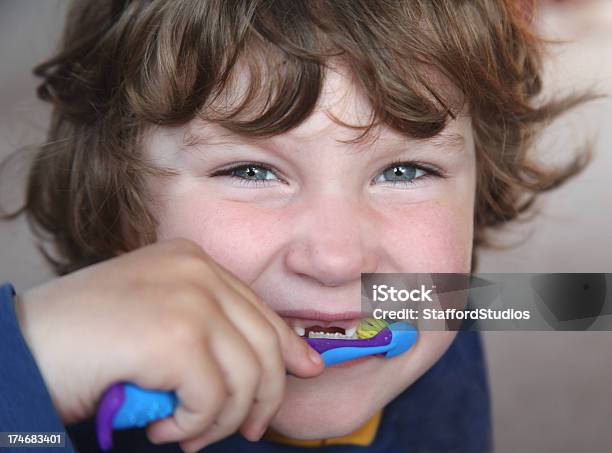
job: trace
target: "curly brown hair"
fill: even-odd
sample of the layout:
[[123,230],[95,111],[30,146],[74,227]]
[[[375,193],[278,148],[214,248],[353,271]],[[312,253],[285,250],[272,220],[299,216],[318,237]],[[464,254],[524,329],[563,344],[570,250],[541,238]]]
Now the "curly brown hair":
[[[526,3],[512,0],[323,0],[308,1],[280,0],[82,0],[72,3],[59,53],[33,70],[42,80],[37,95],[54,106],[47,142],[38,149],[30,170],[25,204],[6,218],[25,213],[42,242],[41,249],[59,275],[155,241],[155,220],[149,211],[144,176],[164,172],[144,160],[140,141],[150,126],[183,124],[198,116],[244,136],[263,137],[283,133],[297,126],[311,114],[320,94],[327,64],[332,58],[344,61],[372,105],[372,120],[358,140],[362,139],[379,124],[416,138],[434,137],[467,103],[472,120],[478,171],[475,213],[474,249],[488,243],[488,230],[513,220],[530,208],[538,194],[557,186],[582,169],[589,158],[588,148],[578,153],[566,167],[546,170],[527,155],[539,130],[558,115],[591,97],[587,94],[572,94],[561,99],[540,100],[543,41],[531,30]],[[221,95],[231,90],[238,65],[247,71],[250,84],[239,105],[229,108],[215,108]],[[462,103],[456,102],[430,74],[439,74],[462,94]]]

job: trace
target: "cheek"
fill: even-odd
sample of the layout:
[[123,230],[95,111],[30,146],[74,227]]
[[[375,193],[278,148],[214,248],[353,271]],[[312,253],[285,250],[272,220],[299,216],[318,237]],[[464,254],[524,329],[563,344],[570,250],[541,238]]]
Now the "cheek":
[[159,222],[157,233],[159,240],[180,237],[189,239],[200,245],[212,258],[244,281],[252,281],[267,261],[266,252],[274,250],[274,238],[282,238],[282,220],[275,211],[258,208],[257,209],[247,203],[219,200],[207,200],[198,194],[180,196],[180,201],[164,206],[163,213],[158,214]]
[[462,273],[470,271],[473,234],[473,203],[437,200],[419,204],[418,206],[399,208],[393,211],[393,215],[386,215],[379,218],[380,231],[384,232],[381,236],[382,248],[391,252],[394,266],[404,272],[455,272]]
[[[290,209],[267,208],[248,202],[221,199],[193,185],[187,183],[177,185],[164,194],[157,193],[157,200],[169,200],[152,210],[159,221],[157,235],[159,240],[181,237],[189,239],[197,243],[216,261],[246,282],[254,281],[290,236],[292,222],[296,221]],[[379,272],[451,272],[466,273],[470,271],[473,235],[473,193],[467,190],[472,186],[465,184],[437,198],[414,204],[387,204],[384,209],[366,209],[365,213],[369,226],[367,235],[373,240],[369,243],[381,256]]]

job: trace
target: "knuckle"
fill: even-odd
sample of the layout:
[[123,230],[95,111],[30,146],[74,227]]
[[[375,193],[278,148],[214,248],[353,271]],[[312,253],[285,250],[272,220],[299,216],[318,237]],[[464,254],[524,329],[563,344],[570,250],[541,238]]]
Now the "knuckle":
[[212,430],[215,436],[225,437],[227,435],[237,431],[240,426],[248,415],[250,406],[248,401],[234,400],[228,410],[226,411],[218,417]]
[[201,257],[191,254],[180,254],[173,257],[167,265],[172,272],[179,275],[184,279],[188,281],[202,281],[203,276],[209,276],[211,273],[209,266]]
[[205,430],[209,429],[214,420],[216,414],[214,413],[208,407],[203,409],[199,413],[179,414],[177,410],[175,416],[177,425],[180,427],[182,435],[182,439],[189,439]]
[[202,430],[207,429],[213,424],[218,415],[226,405],[230,396],[225,385],[221,382],[207,382],[205,393],[200,400],[203,402],[202,407],[198,412],[191,415],[188,425],[190,430],[189,434],[192,435],[202,432]]
[[253,307],[250,310],[249,315],[250,319],[249,330],[251,334],[249,337],[252,344],[258,347],[275,348],[277,344],[280,344],[275,328],[264,316],[259,313],[257,309]]
[[255,340],[258,344],[264,351],[266,357],[269,357],[279,353],[280,349],[280,340],[278,335],[276,331],[269,323],[265,322],[265,325],[262,325]]
[[195,283],[190,282],[181,282],[173,286],[170,290],[170,294],[167,295],[169,302],[175,306],[196,306],[201,304],[202,300],[207,298],[207,293],[204,288]]
[[212,426],[207,430],[208,441],[207,443],[209,444],[226,437],[236,432],[239,425],[233,420],[216,420]]
[[189,348],[190,352],[196,346],[201,344],[203,336],[203,328],[194,318],[186,313],[172,312],[165,315],[161,321],[161,330],[173,348]]
[[202,248],[195,242],[189,239],[185,238],[173,238],[168,241],[168,244],[175,250],[182,253],[188,254],[201,255],[202,253]]
[[209,271],[210,265],[208,260],[208,256],[198,243],[186,239],[180,238],[170,240],[169,248],[168,252],[163,253],[163,257],[166,266],[176,273],[181,273],[189,275],[200,274],[204,271]]
[[209,403],[208,405],[210,412],[217,412],[226,405],[227,401],[231,395],[227,386],[221,379],[217,379],[215,383],[211,387],[211,391],[208,399]]
[[231,396],[234,400],[243,401],[247,399],[253,400],[261,381],[262,373],[262,367],[258,360],[251,354],[245,354],[241,359],[241,365],[239,370],[236,370],[236,374],[232,379],[232,392]]
[[249,355],[248,357],[245,357],[244,364],[244,368],[242,372],[242,379],[243,385],[247,393],[253,394],[261,381],[262,370],[262,366],[258,360],[254,356]]

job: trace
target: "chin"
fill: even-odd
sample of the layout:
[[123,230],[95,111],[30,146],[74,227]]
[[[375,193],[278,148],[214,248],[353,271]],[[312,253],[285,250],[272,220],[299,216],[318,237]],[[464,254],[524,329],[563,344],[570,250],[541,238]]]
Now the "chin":
[[373,408],[361,401],[336,401],[332,399],[332,405],[329,400],[323,401],[318,397],[301,397],[300,392],[296,394],[288,394],[279,411],[270,426],[275,432],[291,438],[302,440],[317,440],[348,435],[361,427],[377,412],[377,408]]
[[317,440],[348,435],[362,426],[385,404],[379,400],[382,395],[373,388],[365,389],[369,384],[360,379],[361,382],[342,382],[345,374],[343,370],[339,373],[332,369],[324,372],[321,376],[311,379],[290,378],[282,405],[270,425],[273,430],[280,434],[294,439],[307,440]]
[[311,379],[288,378],[285,397],[281,406],[270,426],[274,431],[285,436],[302,440],[317,440],[348,435],[361,427],[402,390],[406,386],[395,383],[398,388],[392,389],[393,385],[385,385],[389,380],[385,370],[388,359],[372,357],[367,360],[344,367],[335,367],[327,369],[319,376]]
[[317,440],[348,435],[360,428],[380,410],[415,381],[440,358],[455,337],[456,332],[422,332],[416,345],[410,350],[400,356],[390,359],[373,356],[364,361],[352,363],[346,366],[328,368],[319,376],[309,379],[289,377],[285,397],[278,412],[269,427],[281,435],[300,440]]

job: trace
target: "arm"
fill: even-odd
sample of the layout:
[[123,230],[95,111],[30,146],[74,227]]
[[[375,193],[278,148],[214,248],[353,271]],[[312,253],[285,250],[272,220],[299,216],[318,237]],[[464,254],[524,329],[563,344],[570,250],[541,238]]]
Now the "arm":
[[[15,308],[13,301],[15,294],[13,287],[9,284],[1,284],[0,289],[0,432],[66,432],[55,409],[35,360],[25,342],[17,322]],[[74,448],[66,434],[64,451],[73,452]],[[53,448],[56,453],[62,449]],[[46,450],[39,448],[40,453]]]

